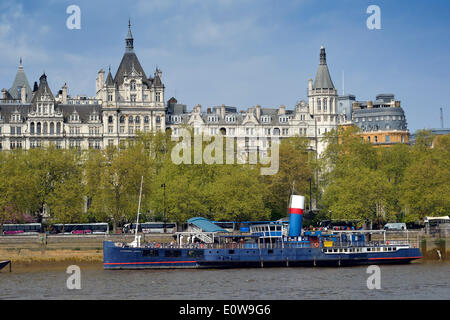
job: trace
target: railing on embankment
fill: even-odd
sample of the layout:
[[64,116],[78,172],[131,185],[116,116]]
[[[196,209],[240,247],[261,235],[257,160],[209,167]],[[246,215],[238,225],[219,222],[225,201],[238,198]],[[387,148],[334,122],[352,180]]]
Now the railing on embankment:
[[[125,243],[131,243],[134,239],[134,235],[130,234],[104,235],[48,235],[41,234],[37,235],[17,236],[0,236],[0,250],[10,251],[25,250],[35,251],[50,250],[73,250],[80,251],[97,250],[102,250],[104,240]],[[393,244],[408,241],[409,243],[418,244],[424,257],[430,259],[450,259],[450,235],[438,237],[426,234],[421,231],[414,231],[400,232],[388,231],[385,235],[385,240],[383,234],[372,234],[370,242],[388,241]],[[145,242],[167,244],[174,241],[173,235],[169,234],[142,234],[141,243]],[[230,245],[228,244],[224,247],[240,247],[240,245]],[[216,245],[209,245],[215,248]],[[266,244],[269,248],[271,246]]]

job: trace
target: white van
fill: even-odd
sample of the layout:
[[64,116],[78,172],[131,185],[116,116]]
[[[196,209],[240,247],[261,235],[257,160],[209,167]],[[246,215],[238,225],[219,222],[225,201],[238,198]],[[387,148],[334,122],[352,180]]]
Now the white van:
[[404,223],[387,223],[383,228],[384,230],[389,231],[406,231],[407,229],[406,224]]

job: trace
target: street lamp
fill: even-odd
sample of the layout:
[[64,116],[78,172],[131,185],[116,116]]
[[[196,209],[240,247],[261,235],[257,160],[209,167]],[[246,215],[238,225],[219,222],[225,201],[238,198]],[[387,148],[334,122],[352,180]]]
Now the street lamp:
[[165,195],[165,188],[166,186],[164,182],[163,184],[161,184],[162,189],[163,187],[163,204],[164,208],[163,215],[164,213],[163,218],[163,223],[164,233],[166,233],[166,212]]

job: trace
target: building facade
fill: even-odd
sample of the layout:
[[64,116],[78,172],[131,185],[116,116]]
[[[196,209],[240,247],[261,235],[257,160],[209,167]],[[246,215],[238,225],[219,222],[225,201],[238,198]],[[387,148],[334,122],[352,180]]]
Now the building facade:
[[128,33],[125,39],[125,52],[114,77],[110,69],[106,75],[103,69],[99,71],[96,80],[96,93],[94,97],[79,95],[74,97],[68,96],[68,87],[65,83],[55,96],[48,85],[47,77],[44,73],[31,91],[21,60],[13,85],[9,90],[3,89],[0,104],[0,150],[7,150],[19,148],[28,149],[54,144],[58,148],[102,149],[110,145],[118,146],[122,141],[135,137],[138,131],[150,132],[171,130],[173,136],[178,136],[180,128],[187,125],[193,127],[194,133],[212,136],[220,133],[228,137],[235,138],[239,147],[246,151],[265,151],[270,145],[271,138],[276,137],[281,139],[296,136],[303,136],[309,139],[310,149],[320,155],[326,146],[322,139],[324,135],[337,127],[340,120],[338,106],[338,94],[331,78],[327,63],[325,48],[320,48],[319,65],[315,79],[308,81],[308,94],[307,101],[301,99],[292,110],[285,107],[267,108],[257,105],[238,112],[236,107],[222,105],[203,110],[200,105],[194,107],[192,111],[188,111],[185,105],[179,104],[174,97],[165,103],[165,88],[163,83],[161,70],[156,69],[152,76],[147,76],[134,51],[134,40],[129,23]]
[[375,101],[368,101],[364,102],[354,101],[353,105],[352,122],[361,129],[361,135],[364,140],[378,146],[388,146],[399,143],[409,144],[409,131],[407,127],[407,123],[404,111],[401,106],[401,102],[395,99],[394,94],[378,94]]
[[129,23],[127,36],[125,40],[125,52],[114,78],[109,70],[105,80],[105,70],[99,70],[96,82],[96,97],[90,97],[82,95],[72,97],[67,94],[68,88],[65,83],[55,97],[48,85],[47,77],[44,73],[39,80],[39,86],[36,82],[32,91],[30,87],[21,61],[13,85],[9,90],[3,89],[0,104],[0,150],[9,150],[18,148],[29,149],[53,144],[58,148],[77,148],[84,149],[93,148],[100,149],[110,145],[118,145],[122,141],[135,137],[138,131],[165,130],[164,86],[162,82],[162,73],[158,68],[154,73],[153,77],[147,77],[134,51],[134,41]]

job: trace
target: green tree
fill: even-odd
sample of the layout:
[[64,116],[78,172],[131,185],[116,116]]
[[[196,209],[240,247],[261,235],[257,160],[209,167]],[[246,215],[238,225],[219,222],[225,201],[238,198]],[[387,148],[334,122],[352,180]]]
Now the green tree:
[[291,137],[293,138],[283,139],[279,148],[279,169],[277,174],[266,176],[261,176],[260,180],[265,186],[265,202],[267,207],[271,209],[271,219],[278,219],[287,216],[287,212],[290,196],[294,187],[297,194],[305,195],[307,204],[309,201],[309,179],[314,179],[314,154],[309,151],[308,144],[308,140],[302,137]]

